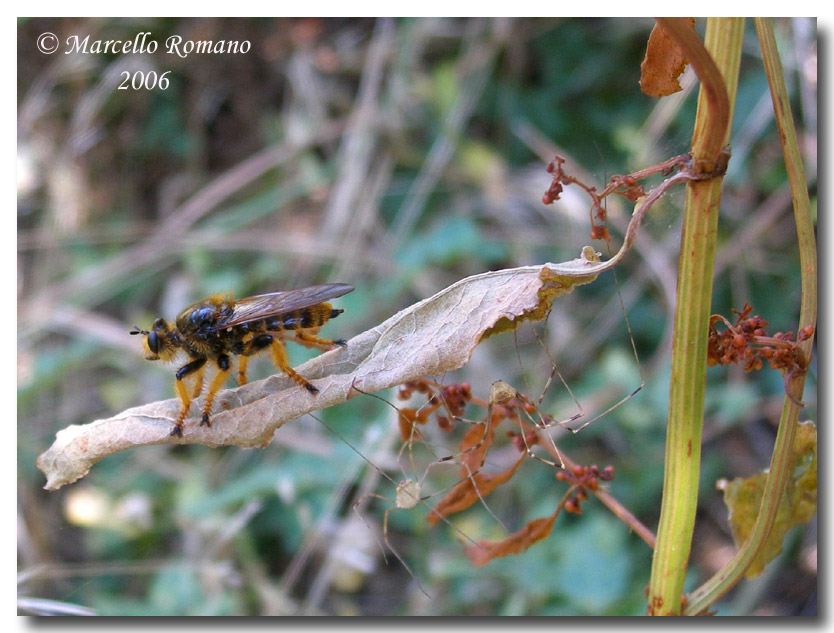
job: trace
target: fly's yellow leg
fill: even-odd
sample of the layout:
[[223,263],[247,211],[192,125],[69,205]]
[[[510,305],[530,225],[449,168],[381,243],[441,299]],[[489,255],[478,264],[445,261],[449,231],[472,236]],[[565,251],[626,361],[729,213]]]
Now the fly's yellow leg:
[[196,377],[194,388],[192,391],[192,399],[198,398],[202,391],[204,376],[205,368],[203,365],[195,374],[195,379]]
[[217,359],[218,370],[217,374],[213,377],[210,383],[205,402],[200,426],[211,426],[210,421],[210,413],[214,398],[217,392],[225,383],[228,376],[230,365],[229,359],[227,355],[223,354]]
[[207,358],[197,358],[180,368],[176,373],[175,389],[181,401],[181,406],[180,411],[170,435],[173,436],[182,437],[184,421],[188,414],[192,398],[189,393],[185,380],[189,376],[197,372],[199,386],[202,387],[203,374],[203,368]]
[[247,370],[248,358],[247,356],[240,356],[239,361],[237,374],[238,376],[238,382],[240,386],[247,384],[246,371]]
[[270,346],[271,355],[274,363],[278,368],[299,385],[304,386],[310,393],[318,393],[318,389],[307,380],[299,374],[290,366],[284,342],[278,338],[274,338]]
[[320,338],[316,336],[318,328],[311,328],[304,330],[297,330],[295,334],[295,341],[300,344],[306,347],[315,347],[324,350],[329,350],[337,346],[344,346],[345,342],[342,340],[331,340]]
[[172,436],[177,436],[182,437],[182,432],[184,420],[187,416],[190,408],[191,398],[185,385],[183,379],[177,379],[175,383],[175,387],[178,395],[181,401],[181,405],[179,414],[174,424],[175,425],[170,434]]

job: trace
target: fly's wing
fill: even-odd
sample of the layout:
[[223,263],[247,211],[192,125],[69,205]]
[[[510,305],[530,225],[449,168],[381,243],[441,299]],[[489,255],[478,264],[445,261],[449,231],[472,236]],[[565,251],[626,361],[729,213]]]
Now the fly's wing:
[[253,296],[236,301],[232,313],[227,317],[220,320],[209,331],[215,331],[272,317],[289,312],[306,308],[346,294],[355,289],[349,284],[336,283],[312,286],[291,290]]

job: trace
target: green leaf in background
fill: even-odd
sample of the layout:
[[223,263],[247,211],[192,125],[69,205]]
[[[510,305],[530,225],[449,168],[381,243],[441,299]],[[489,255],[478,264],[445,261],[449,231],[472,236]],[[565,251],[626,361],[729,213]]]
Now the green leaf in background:
[[[811,423],[804,423],[799,426],[794,446],[793,474],[787,485],[776,522],[764,547],[746,573],[749,579],[760,574],[769,562],[781,552],[785,534],[793,527],[809,522],[817,512],[817,447],[815,426]],[[729,511],[729,518],[735,543],[739,547],[746,541],[755,522],[768,472],[764,471],[748,478],[737,478],[724,485],[724,499]]]
[[450,265],[471,256],[479,257],[484,262],[496,261],[506,256],[506,249],[503,245],[487,240],[477,225],[469,218],[451,215],[437,220],[426,232],[413,237],[408,248],[399,254],[398,262],[405,271],[418,271],[428,265]]

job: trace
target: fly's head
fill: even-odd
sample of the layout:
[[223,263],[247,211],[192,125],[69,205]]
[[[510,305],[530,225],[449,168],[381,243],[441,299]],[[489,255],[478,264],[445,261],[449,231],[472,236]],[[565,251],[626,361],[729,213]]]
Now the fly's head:
[[137,325],[130,333],[132,335],[144,335],[143,346],[146,360],[160,360],[167,361],[172,360],[181,344],[178,331],[162,318],[158,318],[154,322],[150,331],[141,330]]

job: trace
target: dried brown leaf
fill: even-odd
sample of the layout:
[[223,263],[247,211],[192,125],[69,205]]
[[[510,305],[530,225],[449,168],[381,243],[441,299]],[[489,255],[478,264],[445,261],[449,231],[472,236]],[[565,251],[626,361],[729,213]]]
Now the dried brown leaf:
[[548,537],[552,530],[558,511],[548,517],[543,517],[530,521],[520,530],[505,539],[498,541],[491,541],[479,540],[476,544],[467,546],[464,552],[474,566],[483,566],[495,558],[522,553],[535,543]]
[[[688,63],[682,51],[674,39],[661,23],[656,23],[649,37],[645,56],[641,66],[640,86],[643,93],[656,98],[670,95],[681,90],[679,78]],[[694,29],[695,18],[688,18],[690,26]]]
[[461,468],[461,476],[464,477],[479,470],[485,461],[485,456],[494,441],[495,424],[491,424],[487,427],[483,424],[475,424],[465,433],[459,444]]
[[583,248],[582,257],[563,263],[516,268],[484,273],[461,280],[433,296],[403,310],[376,327],[349,340],[346,348],[326,352],[297,368],[300,374],[313,381],[320,393],[313,395],[279,374],[260,381],[220,392],[215,399],[219,411],[212,416],[212,427],[199,427],[194,418],[187,420],[183,439],[169,436],[171,425],[177,416],[180,401],[171,399],[132,408],[113,417],[82,425],[72,425],[58,432],[52,446],[38,458],[37,464],[47,477],[46,488],[52,490],[85,476],[94,463],[120,450],[156,444],[201,444],[213,446],[265,447],[280,426],[306,413],[340,403],[357,394],[353,386],[370,394],[422,376],[440,375],[465,365],[479,341],[498,332],[512,330],[523,320],[539,320],[545,317],[554,298],[591,281],[601,272],[614,266],[626,249],[625,245],[615,258],[602,263],[590,247]]
[[505,471],[493,474],[483,473],[478,473],[468,477],[453,487],[451,491],[435,506],[427,517],[428,523],[433,526],[445,517],[467,509],[510,479],[524,460],[527,454],[523,454],[515,464]]
[[416,437],[421,437],[420,432],[414,427],[418,424],[424,424],[426,420],[421,420],[417,414],[417,410],[413,408],[402,408],[399,410],[398,421],[402,442],[407,442]]

